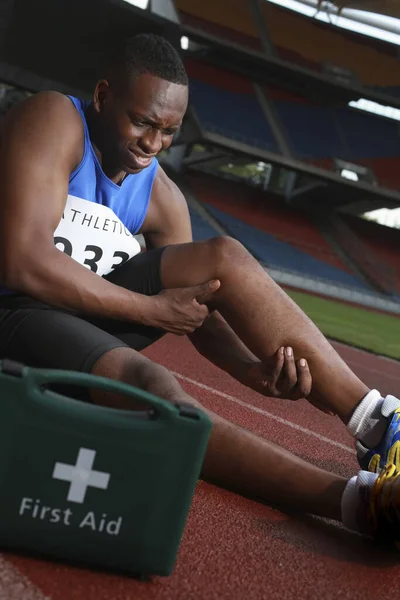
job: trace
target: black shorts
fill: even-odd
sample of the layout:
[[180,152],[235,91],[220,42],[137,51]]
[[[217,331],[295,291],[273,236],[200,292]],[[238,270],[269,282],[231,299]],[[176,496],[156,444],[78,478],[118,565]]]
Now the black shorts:
[[[90,372],[96,361],[105,353],[117,347],[129,347],[140,351],[160,338],[164,332],[153,328],[116,320],[91,317],[74,312],[55,308],[27,296],[17,295],[0,297],[0,359],[5,358],[16,360],[28,366]],[[135,292],[150,296],[159,293],[162,289],[160,274],[161,257],[164,247],[137,255],[105,277],[108,281]]]

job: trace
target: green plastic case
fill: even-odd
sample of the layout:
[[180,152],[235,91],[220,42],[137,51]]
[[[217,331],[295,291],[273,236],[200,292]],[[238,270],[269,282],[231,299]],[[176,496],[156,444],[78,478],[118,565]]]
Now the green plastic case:
[[[168,575],[172,572],[204,457],[211,429],[211,422],[206,414],[187,404],[175,405],[126,384],[86,374],[65,371],[34,369],[5,360],[0,365],[0,546],[80,564],[125,572],[137,576]],[[98,406],[69,398],[48,389],[53,384],[76,385],[119,393],[150,407],[151,411],[125,411]]]

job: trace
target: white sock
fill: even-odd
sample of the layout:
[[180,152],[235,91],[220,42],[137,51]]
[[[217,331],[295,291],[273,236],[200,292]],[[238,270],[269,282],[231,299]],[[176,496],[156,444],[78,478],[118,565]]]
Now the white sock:
[[360,471],[358,475],[349,480],[342,496],[341,507],[342,523],[348,528],[361,533],[368,534],[372,533],[370,527],[367,517],[367,507],[369,503],[370,491],[379,475],[365,471]]
[[378,390],[373,389],[367,394],[356,408],[347,426],[348,431],[357,439],[364,443],[367,447],[371,448],[379,444],[387,428],[387,420],[381,415],[381,409],[383,402],[383,398]]

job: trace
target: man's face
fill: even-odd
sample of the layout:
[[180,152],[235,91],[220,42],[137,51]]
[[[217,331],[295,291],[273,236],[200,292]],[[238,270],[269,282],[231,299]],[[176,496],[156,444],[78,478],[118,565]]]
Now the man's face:
[[187,108],[188,96],[188,86],[174,84],[149,74],[144,74],[133,79],[125,91],[115,90],[106,82],[102,81],[97,84],[94,105],[100,116],[100,121],[102,125],[102,147],[103,156],[115,161],[115,166],[128,173],[137,173],[150,165],[152,158],[171,145],[174,134],[178,131]]

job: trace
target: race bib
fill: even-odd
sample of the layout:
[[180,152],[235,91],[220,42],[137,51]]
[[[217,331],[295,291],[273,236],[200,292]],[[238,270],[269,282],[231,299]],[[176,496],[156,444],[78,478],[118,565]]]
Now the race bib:
[[54,234],[54,240],[55,246],[78,262],[99,275],[106,275],[140,252],[140,245],[110,208],[73,196],[69,195],[61,220]]

